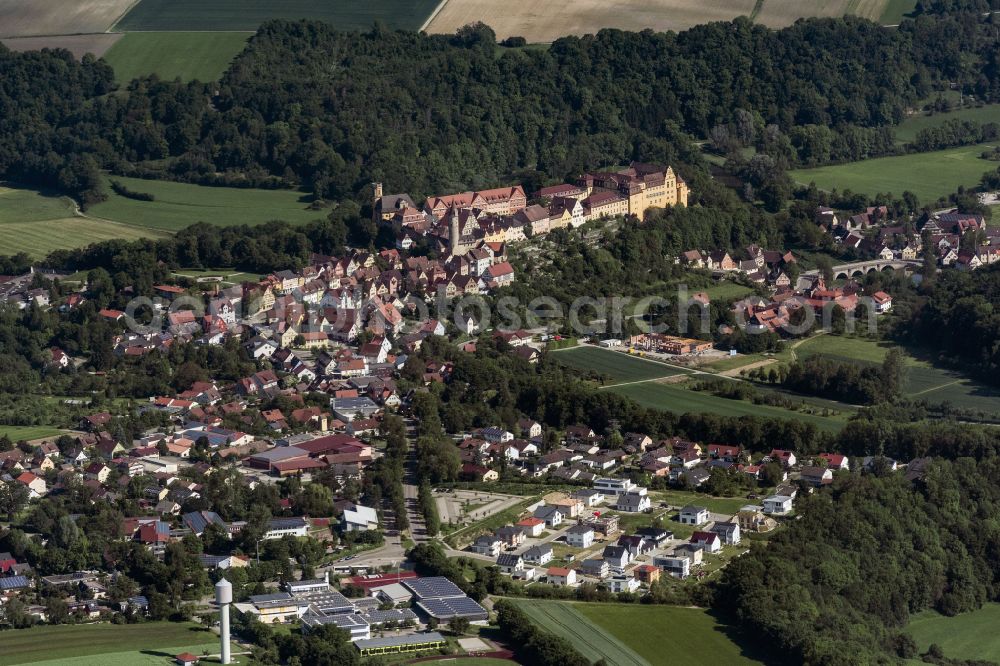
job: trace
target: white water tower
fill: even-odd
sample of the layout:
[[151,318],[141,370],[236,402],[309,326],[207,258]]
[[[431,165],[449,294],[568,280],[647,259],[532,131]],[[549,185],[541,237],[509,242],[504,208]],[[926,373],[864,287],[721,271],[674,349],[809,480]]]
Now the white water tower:
[[230,664],[230,638],[229,615],[229,606],[232,602],[232,584],[223,577],[215,586],[215,593],[216,601],[220,608],[220,630],[221,652],[221,664]]

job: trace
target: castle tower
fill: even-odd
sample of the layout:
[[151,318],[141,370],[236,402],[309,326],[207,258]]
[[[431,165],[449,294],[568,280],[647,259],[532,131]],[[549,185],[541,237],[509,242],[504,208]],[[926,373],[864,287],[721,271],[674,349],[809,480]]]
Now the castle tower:
[[449,234],[450,250],[451,256],[456,256],[460,254],[459,250],[460,240],[460,222],[458,208],[453,206],[450,221]]

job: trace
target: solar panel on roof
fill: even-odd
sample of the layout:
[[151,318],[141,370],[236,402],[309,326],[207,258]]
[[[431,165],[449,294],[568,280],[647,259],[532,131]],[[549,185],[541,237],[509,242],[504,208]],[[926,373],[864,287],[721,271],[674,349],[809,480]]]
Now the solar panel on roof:
[[456,616],[465,617],[484,617],[488,615],[487,611],[475,601],[467,597],[450,597],[452,598],[428,599],[419,602],[418,606],[422,608],[430,615],[438,619],[449,619]]
[[408,620],[416,620],[417,616],[412,610],[408,609],[374,610],[367,612],[362,615],[370,624],[382,624],[391,621],[402,622]]
[[426,577],[403,581],[403,585],[409,588],[419,599],[453,597],[465,596],[463,591],[454,583],[445,577]]
[[0,578],[0,590],[9,590],[29,587],[30,583],[25,576],[11,576],[13,577]]

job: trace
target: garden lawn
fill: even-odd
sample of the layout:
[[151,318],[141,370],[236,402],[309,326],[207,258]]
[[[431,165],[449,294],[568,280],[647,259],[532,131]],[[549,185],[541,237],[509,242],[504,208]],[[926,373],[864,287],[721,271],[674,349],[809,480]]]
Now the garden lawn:
[[623,352],[618,352],[591,346],[582,346],[574,348],[552,352],[559,363],[584,372],[592,371],[611,378],[609,386],[622,383],[645,381],[687,373],[686,370],[665,365],[656,361],[629,355]]
[[292,223],[303,223],[327,217],[327,210],[308,210],[309,195],[290,190],[270,190],[204,186],[158,180],[147,180],[117,177],[112,178],[134,192],[152,194],[155,201],[142,201],[121,196],[108,189],[108,200],[90,207],[89,214],[137,227],[174,233],[199,221],[221,226],[245,224],[256,225],[275,220],[281,220]]
[[156,74],[162,79],[171,80],[178,78],[185,82],[195,80],[206,82],[218,80],[234,58],[244,47],[251,33],[227,32],[136,32],[127,34],[114,44],[104,57],[115,71],[116,80],[122,84],[145,75]]
[[942,647],[946,657],[950,659],[1000,661],[1000,634],[995,630],[1000,623],[1000,603],[988,603],[978,610],[957,615],[953,617],[944,616],[934,611],[924,611],[913,616],[905,629],[915,640],[921,652],[925,652],[931,644],[935,643]]
[[4,632],[0,660],[0,666],[29,663],[62,664],[100,664],[104,666],[151,663],[165,664],[165,657],[185,651],[200,654],[205,650],[218,653],[219,644],[214,634],[192,623],[147,622],[142,624],[124,625],[100,624],[44,626]]
[[849,190],[870,195],[889,192],[897,196],[908,190],[915,194],[922,203],[931,203],[956,191],[959,186],[971,187],[978,184],[983,174],[996,169],[998,164],[981,158],[981,153],[992,146],[985,144],[929,152],[879,158],[843,164],[789,171],[789,175],[794,181],[806,185],[814,181],[818,188],[825,190]]

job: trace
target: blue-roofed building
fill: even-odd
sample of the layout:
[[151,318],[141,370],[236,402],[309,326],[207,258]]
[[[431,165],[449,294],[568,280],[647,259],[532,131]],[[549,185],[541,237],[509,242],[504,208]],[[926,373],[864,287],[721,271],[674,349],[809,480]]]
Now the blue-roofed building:
[[417,607],[425,614],[441,623],[456,618],[464,618],[471,622],[484,622],[488,620],[488,611],[475,601],[467,596],[459,597],[433,598],[423,599],[417,603]]
[[465,593],[454,583],[446,577],[436,576],[438,577],[424,577],[404,580],[400,582],[412,592],[418,600],[431,598],[464,597]]
[[359,615],[350,613],[349,614],[321,615],[306,614],[301,618],[303,630],[307,632],[316,627],[331,624],[349,633],[351,642],[371,639],[370,624]]
[[195,511],[183,514],[182,518],[183,524],[196,535],[201,536],[209,524],[214,524],[218,526],[228,535],[228,529],[226,524],[218,514],[212,511]]
[[268,530],[263,537],[265,539],[279,539],[285,536],[303,537],[308,535],[309,523],[305,518],[299,517],[291,518],[275,518],[270,521]]
[[28,577],[19,575],[2,578],[0,578],[0,592],[16,592],[21,590],[30,588],[31,584]]

